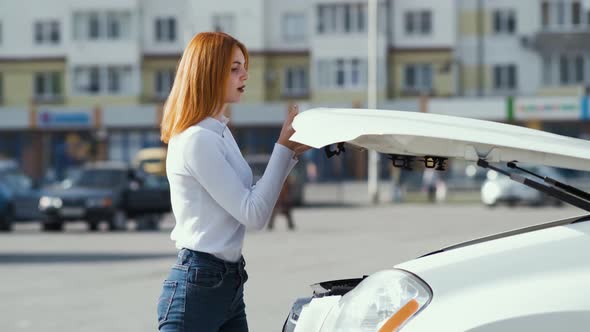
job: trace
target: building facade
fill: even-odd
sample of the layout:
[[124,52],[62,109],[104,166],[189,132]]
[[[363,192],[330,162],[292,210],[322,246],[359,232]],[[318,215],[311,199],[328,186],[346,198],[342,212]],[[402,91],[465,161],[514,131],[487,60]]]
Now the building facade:
[[[231,107],[233,126],[245,151],[264,154],[271,147],[289,104],[295,102],[305,106],[362,107],[366,102],[368,71],[367,33],[368,29],[367,0],[266,0],[201,2],[188,0],[116,0],[58,1],[24,0],[0,2],[0,155],[35,165],[30,172],[37,175],[49,168],[63,170],[92,158],[130,160],[138,149],[159,144],[158,129],[163,104],[173,83],[177,64],[185,46],[196,33],[203,31],[223,31],[235,36],[247,45],[250,55],[249,77],[243,103]],[[379,0],[377,37],[378,99],[381,108],[445,113],[510,121],[537,128],[545,128],[580,136],[587,135],[587,95],[590,79],[590,3],[579,0]],[[474,98],[490,113],[472,110]],[[345,176],[364,177],[364,169],[358,169]]]

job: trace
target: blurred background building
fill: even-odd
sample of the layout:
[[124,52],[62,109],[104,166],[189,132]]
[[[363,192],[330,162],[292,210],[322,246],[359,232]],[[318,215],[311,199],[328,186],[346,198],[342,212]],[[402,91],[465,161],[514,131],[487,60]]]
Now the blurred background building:
[[[301,109],[320,106],[343,107],[362,107],[366,105],[367,73],[367,2],[351,0],[222,0],[216,1],[160,0],[22,0],[0,2],[0,157],[17,160],[30,175],[64,177],[67,170],[90,160],[115,160],[130,161],[140,148],[160,145],[159,128],[163,105],[174,79],[176,65],[186,44],[197,32],[217,30],[232,34],[246,44],[250,53],[249,79],[244,101],[231,107],[231,125],[245,154],[269,153],[277,136],[289,102],[299,103]],[[385,0],[379,2],[378,57],[378,108],[457,115],[513,123],[579,137],[590,136],[588,95],[590,80],[590,0]],[[366,178],[366,155],[353,151],[340,160],[327,160],[321,151],[311,151],[307,157],[314,163],[319,180]],[[387,168],[383,167],[382,176],[388,176]]]

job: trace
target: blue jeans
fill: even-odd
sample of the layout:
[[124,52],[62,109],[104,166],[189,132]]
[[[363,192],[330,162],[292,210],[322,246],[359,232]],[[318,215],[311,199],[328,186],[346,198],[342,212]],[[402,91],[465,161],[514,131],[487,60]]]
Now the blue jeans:
[[247,332],[248,328],[243,297],[243,287],[248,277],[244,268],[246,263],[242,257],[237,263],[227,262],[207,253],[183,249],[179,252],[176,264],[172,268],[167,278],[163,283],[163,288],[157,306],[158,326],[160,331],[177,332]]

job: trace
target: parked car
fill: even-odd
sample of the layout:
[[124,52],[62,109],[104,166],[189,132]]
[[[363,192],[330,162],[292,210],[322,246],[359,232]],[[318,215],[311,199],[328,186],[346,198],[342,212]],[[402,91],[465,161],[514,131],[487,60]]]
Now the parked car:
[[[483,184],[481,188],[481,198],[483,203],[490,207],[494,207],[503,204],[513,207],[517,205],[535,205],[533,206],[548,205],[560,206],[564,204],[560,199],[555,198],[531,188],[522,185],[504,176],[500,176],[496,171],[489,170],[487,174],[487,179]],[[565,181],[563,177],[553,168],[542,166],[532,166],[526,168],[538,174],[543,174],[559,181]],[[523,175],[523,172],[517,172]]]
[[[293,205],[298,206],[302,206],[304,203],[304,187],[306,182],[304,164],[302,161],[298,162],[289,175],[286,181],[289,181],[289,196]],[[245,156],[245,159],[250,166],[253,173],[253,181],[257,182],[262,176],[270,159],[270,155],[266,154],[251,154]]]
[[81,169],[76,178],[65,180],[61,186],[48,189],[39,200],[39,208],[43,215],[42,224],[43,230],[50,231],[61,231],[65,222],[80,220],[86,220],[91,231],[97,231],[100,221],[107,221],[109,230],[113,231],[125,229],[129,218],[135,218],[141,229],[156,229],[163,214],[171,211],[169,186],[165,178],[139,172],[125,164],[109,162],[101,162],[87,165]]
[[566,137],[526,128],[480,120],[421,113],[351,109],[315,109],[298,114],[293,125],[296,131],[291,140],[317,148],[326,147],[330,155],[346,145],[387,154],[400,165],[410,167],[419,163],[443,171],[448,157],[474,161],[480,167],[493,170],[522,184],[551,195],[584,211],[584,215],[537,225],[447,247],[373,274],[359,278],[321,282],[313,285],[313,294],[295,301],[282,331],[375,331],[379,332],[454,331],[488,332],[505,331],[587,331],[590,325],[589,277],[590,263],[590,194],[551,178],[529,174],[515,173],[522,163],[590,171],[590,141]]
[[15,222],[22,222],[39,220],[41,217],[37,207],[40,195],[38,190],[34,188],[32,179],[23,173],[18,167],[17,163],[11,160],[0,161],[0,231],[11,231]]

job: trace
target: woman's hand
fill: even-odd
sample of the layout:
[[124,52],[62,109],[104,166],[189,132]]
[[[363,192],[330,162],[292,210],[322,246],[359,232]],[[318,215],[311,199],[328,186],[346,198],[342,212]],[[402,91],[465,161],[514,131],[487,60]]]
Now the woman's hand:
[[310,149],[312,147],[299,143],[290,141],[289,139],[295,132],[292,126],[293,120],[298,113],[298,105],[294,105],[289,108],[287,117],[284,122],[279,136],[278,143],[286,147],[295,152],[296,157],[300,155],[304,152]]

